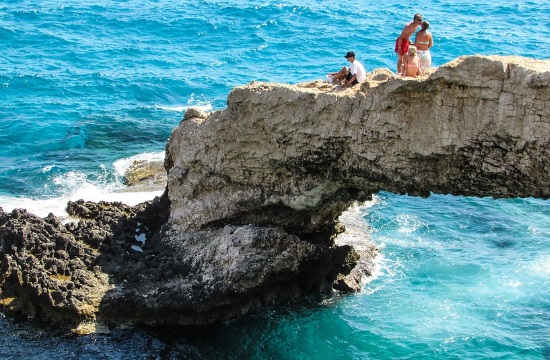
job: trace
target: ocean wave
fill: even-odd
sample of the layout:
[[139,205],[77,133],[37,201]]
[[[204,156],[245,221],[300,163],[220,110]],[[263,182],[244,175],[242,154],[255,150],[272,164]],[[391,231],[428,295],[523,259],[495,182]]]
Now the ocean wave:
[[50,183],[61,190],[58,196],[43,198],[19,196],[0,196],[0,207],[5,211],[11,211],[17,208],[22,208],[39,216],[44,217],[51,213],[63,219],[69,217],[65,209],[68,201],[75,201],[81,199],[88,201],[95,201],[120,202],[132,206],[145,201],[151,200],[155,197],[162,195],[164,189],[160,188],[149,189],[145,191],[140,188],[135,188],[135,191],[123,184],[123,177],[128,168],[136,161],[161,162],[164,160],[164,152],[146,152],[117,160],[112,165],[114,176],[108,166],[102,165],[98,171],[92,174],[81,171],[70,171],[66,173],[57,173],[60,167],[56,164],[46,165],[41,168],[41,174],[52,174]]
[[40,217],[45,217],[51,213],[58,217],[61,221],[66,221],[70,220],[66,210],[67,202],[81,200],[99,202],[99,201],[114,202],[120,202],[129,206],[133,206],[143,202],[151,200],[158,196],[162,196],[163,190],[142,192],[110,192],[88,183],[88,186],[84,186],[68,196],[63,196],[47,199],[37,199],[21,197],[14,197],[0,196],[0,201],[1,207],[5,212],[9,212],[15,209],[26,209],[27,211]]
[[166,106],[155,104],[153,108],[168,111],[181,112],[185,112],[188,108],[196,108],[205,111],[210,111],[214,108],[211,104],[199,105],[175,105],[171,106],[165,105]]

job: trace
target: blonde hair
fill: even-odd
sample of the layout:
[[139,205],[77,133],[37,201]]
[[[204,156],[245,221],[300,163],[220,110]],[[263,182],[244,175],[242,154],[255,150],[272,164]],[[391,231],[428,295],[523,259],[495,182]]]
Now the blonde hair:
[[417,50],[416,46],[412,46],[412,44],[409,48],[409,50],[412,55],[412,56],[416,56],[417,54]]

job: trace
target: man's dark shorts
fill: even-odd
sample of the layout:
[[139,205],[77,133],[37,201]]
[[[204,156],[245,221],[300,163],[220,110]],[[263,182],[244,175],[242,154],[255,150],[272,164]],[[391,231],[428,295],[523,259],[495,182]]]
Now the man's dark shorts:
[[[348,71],[347,78],[346,76],[346,81],[348,81],[354,76],[351,74],[352,73]],[[359,83],[357,79],[357,77],[352,83],[352,85],[358,84]]]

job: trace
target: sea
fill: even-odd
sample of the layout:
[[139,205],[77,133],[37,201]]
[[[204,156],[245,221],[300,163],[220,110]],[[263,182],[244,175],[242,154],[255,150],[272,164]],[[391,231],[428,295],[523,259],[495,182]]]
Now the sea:
[[[394,43],[403,26],[419,12],[429,21],[434,43],[432,50],[433,66],[440,66],[462,55],[517,55],[537,59],[550,59],[550,2],[546,0],[428,0],[420,1],[224,0],[94,0],[9,0],[0,2],[0,206],[6,211],[22,207],[42,217],[52,213],[63,219],[67,200],[120,201],[131,205],[157,197],[163,190],[130,191],[124,183],[124,173],[135,160],[163,161],[165,144],[187,108],[197,107],[207,111],[224,109],[231,88],[255,81],[295,83],[324,79],[326,74],[344,67],[346,51],[353,50],[369,72],[380,67],[396,71]],[[122,328],[80,337],[55,327],[0,315],[0,359],[477,359],[550,359],[550,201],[531,198],[502,199],[461,197],[433,194],[426,199],[380,192],[369,202],[354,205],[341,216],[348,225],[347,236],[359,244],[374,243],[380,250],[374,273],[358,294],[325,296],[288,304],[265,307],[238,319],[202,328]]]

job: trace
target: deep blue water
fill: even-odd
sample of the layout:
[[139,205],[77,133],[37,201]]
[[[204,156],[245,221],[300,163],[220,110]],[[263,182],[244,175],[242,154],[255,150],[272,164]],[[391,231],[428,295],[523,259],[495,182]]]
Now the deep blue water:
[[[94,1],[0,1],[0,206],[7,210],[20,206],[44,216],[49,212],[61,213],[68,198],[115,199],[133,203],[153,197],[156,193],[132,194],[122,193],[121,173],[135,158],[162,159],[166,141],[188,106],[222,110],[231,88],[255,80],[293,83],[323,78],[325,73],[341,68],[345,52],[353,49],[368,71],[382,67],[394,70],[396,59],[392,46],[402,27],[417,12],[424,13],[434,37],[433,65],[439,66],[461,55],[481,54],[520,55],[533,58],[550,58],[550,3],[542,0],[517,2],[481,0],[476,2],[444,0],[416,2],[316,1]],[[76,337],[34,324],[0,319],[0,358],[105,358],[402,359],[448,358],[453,359],[550,359],[550,207],[547,201],[532,199],[493,200],[433,195],[428,200],[382,193],[369,203],[347,213],[361,238],[370,237],[381,249],[377,275],[360,294],[265,311],[206,330],[161,332],[139,329]]]

